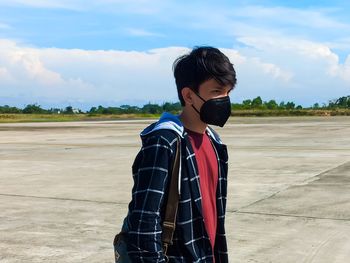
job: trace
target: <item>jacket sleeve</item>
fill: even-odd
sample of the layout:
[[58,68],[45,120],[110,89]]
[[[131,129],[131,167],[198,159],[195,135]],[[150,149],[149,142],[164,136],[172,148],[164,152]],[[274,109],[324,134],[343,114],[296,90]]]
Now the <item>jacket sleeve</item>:
[[129,205],[128,224],[129,230],[127,251],[132,262],[165,262],[164,256],[162,251],[161,232],[162,234],[161,223],[161,210],[164,200],[164,193],[167,189],[169,173],[168,172],[172,159],[173,151],[169,142],[161,136],[154,136],[149,138],[144,142],[142,147],[135,159],[133,166],[133,173],[134,185],[132,191],[132,199]]

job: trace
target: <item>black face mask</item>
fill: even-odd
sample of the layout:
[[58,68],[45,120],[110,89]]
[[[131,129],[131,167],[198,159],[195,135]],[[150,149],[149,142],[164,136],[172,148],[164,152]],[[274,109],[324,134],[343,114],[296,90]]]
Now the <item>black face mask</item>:
[[231,105],[229,96],[222,97],[218,98],[210,99],[206,101],[202,98],[199,94],[195,93],[198,97],[204,101],[204,103],[199,112],[192,104],[192,106],[195,110],[200,116],[201,121],[205,123],[218,126],[223,127],[230,116],[231,114]]

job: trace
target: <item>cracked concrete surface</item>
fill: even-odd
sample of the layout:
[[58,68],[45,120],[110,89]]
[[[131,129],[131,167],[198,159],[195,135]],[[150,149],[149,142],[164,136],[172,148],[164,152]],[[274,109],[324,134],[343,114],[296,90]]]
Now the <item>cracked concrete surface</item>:
[[[139,133],[150,121],[43,123],[0,124],[0,262],[113,262],[113,253],[111,243],[114,235],[119,229],[130,199],[132,183],[130,166],[140,146]],[[291,117],[287,118],[233,118],[223,129],[217,128],[229,150],[230,160],[226,227],[228,238],[230,262],[332,263],[349,262],[350,255],[350,117]]]

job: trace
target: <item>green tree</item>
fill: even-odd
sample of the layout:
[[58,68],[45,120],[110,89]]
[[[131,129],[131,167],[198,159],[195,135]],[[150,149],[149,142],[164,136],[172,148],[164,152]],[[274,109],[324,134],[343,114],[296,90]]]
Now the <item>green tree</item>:
[[97,109],[96,107],[91,107],[89,111],[87,112],[92,113],[96,113]]
[[243,104],[237,103],[231,103],[231,109],[234,110],[239,110],[244,109],[245,106]]
[[162,107],[157,104],[153,104],[149,103],[143,106],[141,111],[144,113],[157,114],[159,114],[163,112],[163,111]]
[[72,106],[67,106],[64,111],[65,114],[73,114],[73,110]]
[[278,108],[278,105],[275,100],[270,100],[269,102],[265,102],[265,105],[268,109],[273,110]]
[[26,114],[43,114],[47,113],[47,111],[41,108],[40,105],[34,104],[28,104],[23,110],[22,112]]
[[243,108],[246,109],[250,109],[252,104],[252,101],[250,99],[246,99],[248,100],[245,100],[241,103],[243,103]]
[[293,109],[295,108],[295,103],[293,102],[287,102],[285,107],[287,108],[285,109],[290,109],[288,110]]
[[180,103],[179,102],[175,103],[165,102],[162,106],[163,111],[167,112],[176,113],[180,111],[181,111],[182,108]]
[[286,107],[285,103],[283,100],[281,103],[280,101],[279,108],[281,109],[285,109]]
[[135,106],[125,105],[121,105],[120,108],[122,109],[122,113],[127,114],[131,114],[140,113],[141,111],[141,109],[139,107]]
[[260,108],[262,106],[263,102],[260,96],[259,96],[255,98],[254,98],[251,103],[252,108]]
[[3,105],[5,106],[0,106],[0,113],[5,114],[9,114],[22,113],[22,110],[16,107],[11,107],[8,105]]
[[343,96],[345,97],[339,97],[341,98],[337,99],[335,103],[338,107],[345,108],[349,107],[350,109],[350,96],[345,96],[347,97]]

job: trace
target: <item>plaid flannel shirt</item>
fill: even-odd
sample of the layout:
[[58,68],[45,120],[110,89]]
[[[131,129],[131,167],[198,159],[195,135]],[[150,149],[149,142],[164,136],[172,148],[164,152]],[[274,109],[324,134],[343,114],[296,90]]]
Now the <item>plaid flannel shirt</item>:
[[[172,166],[175,154],[178,136],[173,130],[161,129],[142,137],[142,147],[136,157],[132,167],[134,184],[132,191],[132,199],[129,205],[128,214],[125,220],[128,231],[128,244],[127,249],[132,262],[166,262],[162,250],[161,235],[162,231],[161,226],[167,199],[167,190],[169,186]],[[217,220],[217,230],[214,251],[212,251],[209,238],[205,228],[202,210],[198,168],[196,163],[195,154],[185,131],[181,140],[181,192],[173,240],[173,244],[169,246],[167,255],[170,262],[213,262],[213,254],[217,263],[228,262],[227,246],[224,226],[227,190],[227,164],[228,158],[226,146],[222,144],[218,136],[212,129],[208,127],[207,132],[212,142],[217,155],[219,167],[219,180],[216,197],[218,215]]]

